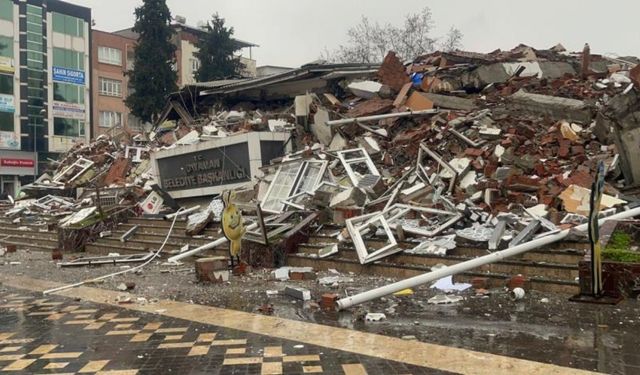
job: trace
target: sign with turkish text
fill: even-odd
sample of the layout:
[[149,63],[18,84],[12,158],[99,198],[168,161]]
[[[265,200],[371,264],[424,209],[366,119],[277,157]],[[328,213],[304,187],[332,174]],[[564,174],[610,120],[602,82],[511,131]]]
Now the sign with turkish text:
[[163,188],[168,191],[175,191],[209,187],[245,182],[250,180],[250,165],[248,143],[244,142],[227,146],[219,147],[181,155],[158,159],[158,169]]
[[1,158],[0,161],[0,166],[5,167],[29,168],[31,168],[35,166],[34,160],[29,159],[7,158]]
[[0,56],[0,72],[12,73],[15,72],[14,61],[12,58],[6,57],[4,56]]
[[3,112],[8,112],[13,113],[15,112],[14,97],[13,95],[0,94],[0,111]]
[[0,131],[0,149],[8,149],[19,150],[20,148],[20,143],[18,137],[15,132]]
[[70,119],[85,120],[86,118],[85,106],[80,104],[71,103],[55,101],[52,104],[52,112],[54,117],[68,118]]
[[80,85],[85,85],[85,72],[83,71],[66,68],[53,66],[53,81],[75,84]]

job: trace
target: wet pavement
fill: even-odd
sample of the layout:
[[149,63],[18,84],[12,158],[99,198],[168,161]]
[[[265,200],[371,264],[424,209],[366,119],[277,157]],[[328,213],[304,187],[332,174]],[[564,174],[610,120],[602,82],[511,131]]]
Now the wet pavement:
[[[439,306],[429,305],[426,301],[439,292],[426,287],[414,289],[415,294],[405,297],[391,296],[345,312],[323,311],[314,301],[304,303],[283,295],[268,295],[266,291],[283,290],[285,285],[297,285],[311,289],[315,299],[325,292],[334,292],[341,295],[355,293],[388,283],[390,279],[353,275],[354,283],[342,283],[337,287],[321,287],[316,280],[282,282],[269,280],[269,272],[257,271],[246,277],[235,277],[225,286],[196,284],[189,263],[170,271],[156,263],[139,274],[115,278],[95,287],[113,291],[119,283],[129,281],[138,284],[130,294],[135,303],[136,298],[143,297],[148,301],[159,298],[255,313],[262,304],[272,304],[276,317],[337,327],[465,349],[587,370],[618,374],[640,374],[640,356],[635,349],[640,346],[640,304],[634,300],[627,300],[617,306],[590,305],[568,302],[568,296],[531,292],[522,301],[511,301],[506,293],[496,289],[489,297],[477,298],[471,292],[462,292],[465,300],[454,305]],[[20,265],[0,266],[0,273],[7,275],[36,275],[40,278],[65,282],[72,282],[112,272],[119,267],[59,269],[47,258],[48,254],[19,252],[10,259],[21,261]],[[360,319],[367,312],[381,312],[387,314],[387,320],[373,323]]]
[[66,373],[127,375],[132,374],[295,374],[321,373],[326,374],[446,374],[444,372],[312,345],[177,319],[59,297],[44,298],[40,295],[5,287],[0,293],[0,373],[55,374]]

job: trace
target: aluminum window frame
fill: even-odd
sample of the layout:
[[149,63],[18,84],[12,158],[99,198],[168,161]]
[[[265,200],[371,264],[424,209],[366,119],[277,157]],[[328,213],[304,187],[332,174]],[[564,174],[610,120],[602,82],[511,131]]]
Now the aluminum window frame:
[[[328,163],[327,161],[313,160],[298,160],[279,167],[263,199],[261,204],[263,211],[270,213],[280,213],[285,211],[286,202],[292,197],[304,192],[313,193],[318,187],[323,180]],[[314,176],[305,178],[310,169],[310,165],[320,165]],[[294,176],[290,183],[282,184],[282,174],[287,173],[288,176]],[[277,185],[283,186],[287,196],[279,192],[275,197],[273,197],[275,189],[279,189],[282,191],[283,188]],[[291,171],[295,170],[295,174],[289,172],[289,168]],[[303,186],[310,181],[311,181],[307,187]],[[283,173],[283,168],[287,168],[286,172]]]
[[[343,165],[347,174],[349,177],[353,186],[357,187],[362,177],[358,177],[358,173],[352,168],[352,165],[355,164],[365,163],[369,170],[369,174],[379,176],[381,175],[375,166],[369,155],[364,148],[355,148],[357,149],[343,150],[337,152],[338,157]],[[346,155],[350,153],[360,153],[363,155],[361,157],[351,158],[347,159]]]

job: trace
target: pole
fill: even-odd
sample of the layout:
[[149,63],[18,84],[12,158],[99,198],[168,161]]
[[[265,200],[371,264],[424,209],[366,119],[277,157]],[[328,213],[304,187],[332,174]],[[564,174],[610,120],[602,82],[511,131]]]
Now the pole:
[[[180,260],[191,256],[197,253],[207,250],[215,248],[220,245],[224,244],[229,241],[226,237],[222,237],[210,243],[197,248],[174,256],[168,259],[168,262],[176,262]],[[254,223],[250,225],[245,229],[248,231],[258,228],[258,223]]]
[[366,116],[362,117],[342,119],[338,120],[327,121],[326,124],[328,126],[340,126],[359,122],[363,122],[372,121],[390,118],[395,118],[413,116],[418,116],[435,114],[441,111],[434,109],[429,109],[427,110],[413,111],[405,112],[391,113],[379,115]]
[[[464,272],[480,266],[496,262],[506,258],[520,254],[561,240],[568,236],[571,230],[575,230],[585,232],[588,228],[588,224],[582,224],[570,229],[566,229],[558,233],[540,238],[500,251],[459,263],[454,265],[397,282],[352,296],[341,299],[337,302],[338,309],[344,309],[406,289],[411,288],[438,280],[442,278]],[[599,220],[600,224],[610,220],[620,220],[629,218],[640,215],[640,206],[635,208],[621,212],[606,218]]]

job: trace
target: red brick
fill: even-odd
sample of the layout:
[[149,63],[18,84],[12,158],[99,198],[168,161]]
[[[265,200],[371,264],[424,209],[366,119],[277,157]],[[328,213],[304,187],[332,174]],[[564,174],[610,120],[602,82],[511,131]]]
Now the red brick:
[[468,156],[478,157],[483,155],[484,151],[482,149],[472,148],[468,148],[465,150],[465,154]]
[[402,89],[405,84],[410,80],[406,73],[406,69],[400,60],[392,50],[386,55],[380,68],[377,74],[381,82],[398,92]]

